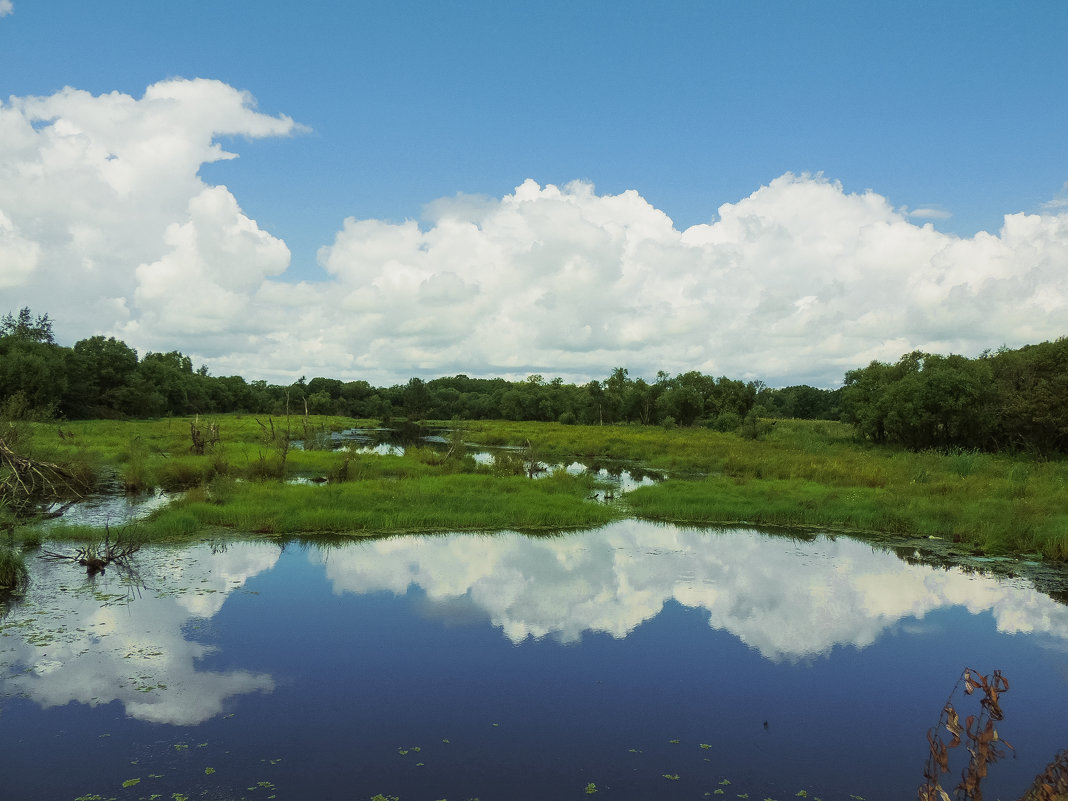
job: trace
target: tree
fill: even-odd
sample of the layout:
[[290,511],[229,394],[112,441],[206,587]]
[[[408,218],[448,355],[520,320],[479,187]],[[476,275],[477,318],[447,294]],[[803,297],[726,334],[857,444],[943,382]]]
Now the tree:
[[431,397],[426,385],[421,379],[413,376],[403,390],[402,401],[409,422],[414,422],[424,418],[429,407]]
[[49,344],[55,344],[53,333],[53,324],[48,314],[40,315],[34,318],[29,307],[22,307],[16,317],[9,312],[0,319],[0,337],[12,337],[25,341]]
[[137,353],[123,342],[111,337],[96,336],[76,342],[70,354],[70,384],[64,406],[71,417],[103,416],[120,411],[119,398],[120,390],[127,386],[138,365]]
[[18,394],[23,396],[29,408],[40,413],[48,413],[56,408],[68,389],[67,350],[54,344],[12,335],[0,338],[0,400]]

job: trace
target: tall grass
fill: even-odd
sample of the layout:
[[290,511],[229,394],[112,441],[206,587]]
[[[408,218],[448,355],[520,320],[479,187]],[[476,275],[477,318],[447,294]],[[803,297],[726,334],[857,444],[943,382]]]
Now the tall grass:
[[28,572],[23,553],[8,545],[0,545],[0,591],[17,591],[23,588],[28,580]]

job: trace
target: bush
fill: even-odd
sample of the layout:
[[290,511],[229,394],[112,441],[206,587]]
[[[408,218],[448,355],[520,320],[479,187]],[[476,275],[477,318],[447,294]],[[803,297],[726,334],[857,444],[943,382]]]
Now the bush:
[[716,431],[727,433],[736,431],[742,425],[742,419],[736,412],[730,411],[726,411],[720,413],[710,421],[708,427]]

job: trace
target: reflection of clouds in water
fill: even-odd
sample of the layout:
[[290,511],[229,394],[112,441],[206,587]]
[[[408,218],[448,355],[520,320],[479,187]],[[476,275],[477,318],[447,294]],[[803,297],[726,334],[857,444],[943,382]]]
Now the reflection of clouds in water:
[[990,610],[1003,633],[1044,633],[1068,643],[1068,609],[1036,591],[1012,582],[963,572],[906,564],[890,553],[844,538],[799,542],[742,531],[720,532],[698,531],[628,520],[594,531],[557,538],[529,538],[516,535],[393,538],[325,552],[320,556],[336,592],[406,591],[414,583],[434,602],[469,597],[512,642],[551,635],[565,642],[576,641],[586,630],[621,637],[658,613],[667,600],[707,610],[711,627],[727,630],[770,659],[798,659],[826,653],[836,645],[867,646],[900,621],[914,621],[939,608],[961,605],[973,614]]
[[95,706],[119,700],[130,717],[153,722],[193,726],[221,712],[226,697],[274,688],[271,676],[241,671],[215,672],[196,670],[196,661],[213,651],[210,646],[186,640],[182,632],[192,619],[210,617],[220,609],[228,594],[252,576],[274,566],[280,549],[264,543],[236,544],[215,556],[204,546],[175,550],[144,549],[138,557],[142,580],[147,587],[135,601],[108,603],[108,594],[123,595],[126,590],[119,575],[111,570],[97,577],[91,588],[77,569],[68,564],[48,564],[34,559],[34,574],[28,601],[0,625],[0,668],[0,690],[23,695],[46,707],[62,705],[75,701]]

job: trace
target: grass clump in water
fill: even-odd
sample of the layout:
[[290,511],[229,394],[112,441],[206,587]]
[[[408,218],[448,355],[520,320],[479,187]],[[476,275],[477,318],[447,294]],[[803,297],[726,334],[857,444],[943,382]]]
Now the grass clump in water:
[[165,539],[192,535],[210,526],[244,533],[271,534],[343,533],[364,534],[494,529],[540,530],[598,526],[619,518],[620,513],[611,507],[586,501],[593,484],[586,478],[560,472],[538,482],[518,477],[497,477],[486,474],[454,474],[423,476],[413,480],[378,478],[322,486],[243,482],[225,485],[223,502],[209,492],[194,492],[148,518],[140,528],[148,539]]
[[0,545],[0,592],[18,592],[25,588],[28,581],[28,573],[24,554],[20,551],[7,545]]

